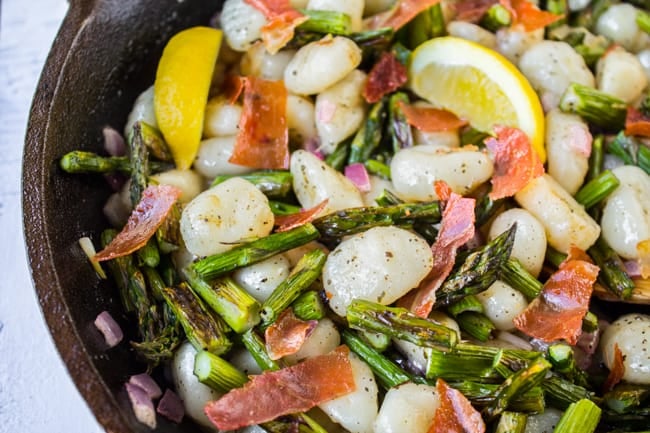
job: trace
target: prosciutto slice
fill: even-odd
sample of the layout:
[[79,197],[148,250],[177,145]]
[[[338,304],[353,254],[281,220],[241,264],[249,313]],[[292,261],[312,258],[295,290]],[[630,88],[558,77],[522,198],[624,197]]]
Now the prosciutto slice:
[[271,359],[276,360],[288,355],[298,352],[304,343],[311,334],[318,324],[317,320],[304,321],[295,316],[291,308],[288,308],[283,311],[275,322],[266,329],[265,334],[266,345],[267,351]]

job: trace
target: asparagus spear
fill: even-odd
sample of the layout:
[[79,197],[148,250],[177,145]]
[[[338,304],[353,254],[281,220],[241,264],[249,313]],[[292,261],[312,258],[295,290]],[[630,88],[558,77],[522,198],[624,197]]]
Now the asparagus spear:
[[544,391],[547,403],[560,409],[566,409],[571,404],[583,399],[592,399],[593,395],[589,390],[570,381],[562,378],[556,375],[549,376],[541,384]]
[[[59,162],[60,167],[65,171],[72,174],[89,173],[106,173],[119,172],[128,174],[132,171],[129,158],[125,156],[107,156],[101,156],[95,153],[77,150],[68,153],[63,156]],[[172,165],[167,163],[155,161],[150,161],[150,168],[151,172],[158,172],[171,169]]]
[[609,291],[621,299],[628,299],[631,295],[635,285],[633,281],[626,272],[623,264],[619,256],[611,248],[601,236],[592,247],[588,249],[588,253],[593,259],[600,269],[598,276],[599,282]]
[[520,412],[504,411],[501,415],[499,421],[495,430],[495,433],[524,433],[526,429],[527,418],[526,414]]
[[291,191],[293,178],[290,172],[285,170],[264,170],[241,175],[224,175],[216,176],[211,184],[211,188],[233,177],[239,177],[252,183],[263,193],[270,198],[286,198]]
[[623,160],[624,163],[628,165],[637,165],[650,175],[650,149],[637,141],[634,137],[628,136],[622,131],[616,136],[614,140],[607,145],[607,152],[616,156]]
[[380,143],[382,136],[382,132],[387,115],[385,98],[378,102],[372,105],[364,124],[359,130],[355,136],[351,144],[348,160],[348,164],[358,163],[362,163],[371,157],[372,153],[376,150]]
[[484,311],[483,305],[475,295],[469,295],[452,304],[448,306],[447,310],[454,318],[464,312],[472,312],[483,313]]
[[226,325],[219,319],[210,313],[204,304],[186,283],[181,283],[174,287],[166,287],[163,291],[163,295],[167,304],[172,310],[180,322],[188,339],[197,350],[197,351],[206,350],[215,354],[222,354],[230,350],[231,344],[226,335]]
[[410,48],[414,49],[422,43],[432,38],[446,35],[446,27],[441,4],[439,3],[419,13],[411,22],[407,24],[408,43]]
[[602,411],[597,405],[590,400],[583,399],[571,404],[562,416],[554,430],[554,433],[593,433],[596,429],[598,425]]
[[374,199],[378,206],[385,207],[404,203],[400,198],[390,191],[386,189],[384,189],[380,196]]
[[287,278],[275,288],[267,300],[263,303],[260,315],[262,319],[262,326],[266,327],[273,323],[286,308],[321,275],[321,271],[327,256],[321,249],[314,249],[301,258]]
[[352,331],[345,329],[341,334],[342,339],[345,344],[371,368],[381,386],[388,389],[416,378],[411,376],[399,366],[370,346],[364,342],[362,338]]
[[380,29],[353,33],[349,36],[362,50],[362,66],[367,66],[369,67],[380,57],[381,53],[385,52],[391,44],[394,36],[394,30],[391,28],[384,28]]
[[592,151],[589,158],[589,170],[586,177],[588,181],[590,181],[596,178],[601,174],[603,166],[604,150],[603,143],[604,145],[604,136],[600,134],[593,138],[592,147]]
[[338,144],[333,152],[326,157],[325,162],[333,168],[339,171],[343,171],[349,156],[351,140],[345,140]]
[[611,194],[618,187],[620,183],[617,177],[609,170],[605,170],[584,185],[575,195],[576,201],[581,204],[587,209],[592,207],[599,203]]
[[621,414],[630,412],[635,409],[640,408],[642,404],[650,398],[650,389],[648,386],[631,384],[620,384],[613,389],[613,390],[606,393],[603,398],[603,402],[608,408],[617,413]]
[[485,28],[492,32],[495,32],[504,27],[510,26],[512,19],[510,11],[506,8],[500,4],[495,4],[490,7],[483,16],[480,21],[480,25]]
[[151,125],[143,121],[136,122],[139,126],[142,140],[151,155],[158,160],[168,162],[173,162],[173,157],[161,133]]
[[492,322],[485,314],[476,312],[468,311],[460,314],[455,318],[461,330],[477,340],[483,342],[487,342],[492,336],[496,328]]
[[263,371],[272,371],[279,370],[280,366],[277,361],[271,359],[266,350],[265,344],[263,340],[254,329],[250,329],[240,336],[243,344],[255,360],[256,362]]
[[484,147],[484,140],[492,135],[483,131],[481,131],[469,126],[465,126],[467,127],[462,128],[460,135],[460,146],[472,145],[480,147]]
[[299,295],[291,305],[295,315],[302,320],[319,320],[326,316],[326,308],[318,291],[312,290],[308,290]]
[[502,265],[500,279],[512,287],[519,291],[529,300],[536,298],[541,292],[543,287],[542,283],[529,273],[516,258],[510,258]]
[[404,308],[387,307],[377,303],[359,299],[354,299],[347,309],[347,319],[351,329],[367,330],[385,334],[398,339],[408,341],[419,346],[436,348],[440,350],[446,351],[454,347],[458,340],[456,332],[429,319],[419,317]]
[[143,192],[146,188],[148,184],[149,168],[149,152],[143,141],[141,129],[141,125],[137,121],[133,127],[133,132],[129,141],[131,170],[130,197],[132,205],[135,206],[139,203]]
[[423,220],[430,223],[439,222],[441,217],[440,203],[437,201],[424,203],[409,203],[380,207],[370,207],[352,208],[332,213],[316,219],[312,223],[322,235],[323,239],[335,240],[345,236],[365,231],[373,227],[404,224],[416,220]]
[[[135,311],[135,307],[129,289],[129,282],[130,276],[136,271],[131,254],[107,261],[106,264],[119,290],[121,302],[126,312],[130,313]],[[105,247],[114,239],[118,232],[113,229],[107,229],[102,232],[101,237],[102,246]]]
[[393,152],[397,152],[401,149],[411,147],[414,145],[411,126],[408,123],[404,114],[399,107],[400,102],[407,104],[410,102],[407,94],[403,92],[396,92],[390,96],[388,104],[388,134],[392,142]]
[[190,265],[190,270],[195,272],[202,278],[209,280],[244,266],[258,262],[277,254],[305,244],[319,237],[319,232],[312,224],[308,223],[286,232],[275,233],[268,236],[236,247],[229,251],[204,258]]
[[176,250],[181,245],[182,239],[180,231],[180,227],[181,209],[178,203],[177,203],[172,206],[170,213],[156,232],[156,239],[160,252],[166,254]]
[[269,205],[274,215],[281,216],[295,214],[301,211],[301,208],[298,206],[277,201],[269,200]]
[[219,392],[225,393],[235,388],[243,386],[248,380],[246,375],[224,359],[212,353],[205,351],[200,351],[195,355],[194,374],[200,382]]
[[[492,383],[482,383],[465,380],[448,383],[448,384],[462,393],[477,407],[486,407],[493,403],[495,399],[496,391],[500,385]],[[510,410],[529,413],[542,412],[545,407],[544,396],[542,388],[538,386],[530,389],[517,396],[511,401]]]
[[576,366],[573,350],[569,345],[562,343],[557,343],[549,346],[547,352],[547,356],[555,371],[562,374],[571,381],[579,385],[584,387],[588,386],[587,377],[586,373]]
[[237,333],[242,333],[246,331],[259,323],[261,304],[229,277],[225,277],[208,282],[201,278],[194,272],[188,270],[185,274],[186,279],[192,288],[205,303],[213,310],[222,317],[227,324]]
[[479,227],[488,222],[496,213],[501,207],[505,201],[505,199],[500,199],[494,200],[490,198],[488,193],[484,193],[477,201],[475,209],[475,216],[476,226]]
[[152,236],[143,247],[136,251],[140,266],[146,266],[154,268],[157,267],[160,262],[160,254],[156,240]]
[[646,33],[650,34],[650,14],[642,10],[638,10],[640,11],[637,11],[636,23],[639,28],[640,29]]
[[302,31],[346,36],[350,34],[351,24],[351,19],[348,14],[340,12],[325,10],[301,9],[299,12],[310,18],[296,28]]
[[513,246],[516,229],[516,223],[510,229],[500,235],[487,244],[468,255],[463,264],[450,275],[436,293],[436,304],[444,306],[451,304],[468,295],[480,293],[488,288],[498,277],[500,270],[508,259]]
[[589,122],[608,130],[621,130],[624,126],[627,109],[627,104],[623,101],[611,95],[590,87],[575,83],[571,83],[562,96],[560,102],[560,109],[565,112],[574,113],[579,115]]
[[387,180],[391,180],[391,174],[390,167],[384,163],[378,160],[374,159],[370,159],[363,163],[369,173],[376,175],[382,178]]
[[526,367],[516,372],[507,378],[497,389],[495,393],[495,399],[493,403],[485,409],[484,413],[490,418],[497,416],[505,410],[516,396],[540,384],[551,367],[550,363],[540,356]]

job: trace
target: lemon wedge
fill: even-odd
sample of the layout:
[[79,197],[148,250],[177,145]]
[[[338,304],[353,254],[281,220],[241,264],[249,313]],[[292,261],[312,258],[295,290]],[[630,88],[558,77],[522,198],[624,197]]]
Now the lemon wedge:
[[193,27],[175,34],[169,41],[164,49],[158,65],[154,86],[154,111],[158,125],[170,149],[176,165],[180,169],[189,169],[198,151],[203,127],[204,112],[206,106],[211,82],[222,38],[222,31],[206,27]]
[[530,137],[531,144],[543,162],[547,159],[544,147],[544,115],[540,101],[535,91],[520,71],[508,60],[497,52],[473,42],[455,37],[442,37],[432,39],[418,46],[412,55],[409,67],[409,85],[416,94],[439,108],[446,109],[467,120],[473,127],[483,131],[492,131],[495,124],[519,128]]

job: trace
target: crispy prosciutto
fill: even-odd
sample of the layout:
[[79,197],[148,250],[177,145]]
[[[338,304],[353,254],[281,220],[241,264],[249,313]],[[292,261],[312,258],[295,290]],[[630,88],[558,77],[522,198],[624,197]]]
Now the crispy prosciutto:
[[244,93],[243,112],[239,124],[240,131],[231,157],[229,162],[250,167],[264,169],[287,169],[289,164],[288,129],[286,118],[286,110],[287,92],[282,81],[271,81],[250,76],[241,78],[244,83]]
[[366,23],[366,30],[373,30],[390,27],[397,31],[421,12],[438,3],[441,0],[397,0],[394,6],[390,9],[384,12],[378,14],[370,18]]
[[603,392],[607,392],[612,390],[622,379],[625,373],[624,357],[617,343],[614,346],[614,358],[612,367],[603,385]]
[[462,0],[454,4],[456,12],[456,20],[474,23],[478,23],[492,5],[499,3],[498,0]]
[[544,174],[544,167],[536,152],[532,147],[529,139],[524,132],[516,128],[501,126],[495,126],[496,138],[490,137],[484,142],[494,156],[495,172],[491,180],[493,188],[489,195],[494,200],[512,196],[524,187],[532,180]]
[[507,7],[505,3],[509,3],[510,7],[509,8],[513,14],[513,25],[521,24],[527,33],[542,28],[543,28],[563,18],[563,15],[558,15],[545,11],[541,10],[534,4],[528,0],[507,0],[500,2]]
[[286,308],[280,315],[276,321],[265,330],[265,338],[267,350],[271,359],[276,360],[288,355],[296,353],[313,331],[318,324],[317,320],[304,321],[295,316],[291,308]]
[[418,129],[424,132],[434,132],[447,131],[457,129],[467,124],[466,120],[461,119],[454,114],[448,111],[431,107],[423,107],[415,106],[399,102],[398,105],[400,109],[404,114],[408,123]]
[[229,104],[234,104],[238,99],[244,89],[244,82],[242,78],[238,75],[228,74],[225,78],[223,83],[221,87],[221,91],[225,98]]
[[309,19],[291,6],[289,0],[244,0],[249,4],[263,13],[269,22],[262,28],[262,40],[268,52],[274,54],[284,47],[293,37],[294,33],[296,27]]
[[317,205],[309,209],[304,209],[297,213],[288,215],[279,215],[275,216],[276,232],[288,231],[294,228],[312,221],[325,209],[330,199],[326,199]]
[[436,182],[436,191],[441,196],[448,195],[442,216],[440,231],[432,247],[434,264],[430,274],[419,284],[411,310],[420,317],[427,317],[431,311],[435,302],[435,293],[450,273],[454,265],[457,249],[474,237],[474,225],[475,219],[474,214],[475,200],[471,198],[465,198],[455,193],[443,182]]
[[182,193],[180,189],[169,185],[155,185],[145,188],[140,201],[136,206],[123,229],[106,248],[96,254],[91,260],[98,262],[112,259],[130,254],[145,245],[164,221]]
[[599,267],[591,263],[585,253],[576,248],[572,248],[567,258],[546,282],[539,297],[533,300],[523,312],[513,320],[517,329],[532,337],[548,342],[563,339],[575,346],[581,333],[582,320],[588,309],[590,297],[599,271]]
[[474,408],[466,397],[459,391],[453,388],[449,387],[445,381],[437,378],[436,387],[440,400],[440,405],[436,410],[431,426],[429,428],[428,433],[485,433],[486,427],[480,413]]
[[639,136],[650,137],[650,117],[643,114],[639,111],[632,107],[628,107],[626,112],[625,129],[625,134],[629,136]]
[[363,91],[363,96],[368,103],[374,103],[379,101],[384,96],[396,90],[406,83],[408,79],[406,67],[398,61],[394,54],[390,52],[384,52],[377,63],[372,67],[369,73],[367,81]]
[[231,430],[272,420],[283,415],[305,411],[319,404],[347,394],[354,391],[356,387],[349,357],[349,349],[345,346],[340,346],[329,354],[313,357],[293,366],[251,377],[250,381],[240,388],[233,389],[218,400],[210,402],[205,406],[205,412],[209,419],[221,430]]

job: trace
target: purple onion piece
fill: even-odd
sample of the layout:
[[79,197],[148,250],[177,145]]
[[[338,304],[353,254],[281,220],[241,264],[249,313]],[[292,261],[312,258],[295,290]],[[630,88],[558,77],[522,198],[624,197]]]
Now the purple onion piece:
[[164,394],[158,404],[157,409],[158,413],[171,421],[178,423],[182,421],[185,412],[183,403],[178,395],[169,389],[166,389]]
[[146,392],[146,391],[136,385],[126,382],[125,387],[131,403],[132,408],[137,420],[142,423],[155,430],[157,423],[156,416],[156,412],[154,408],[153,402]]
[[345,167],[344,173],[347,178],[362,192],[366,192],[370,191],[371,187],[370,180],[368,173],[365,167],[362,163],[355,163],[349,165]]
[[104,147],[107,153],[112,156],[122,156],[126,155],[126,143],[124,139],[120,133],[115,129],[109,126],[105,126],[102,131],[104,139]]
[[156,399],[162,396],[162,391],[160,387],[150,375],[146,373],[141,373],[141,374],[130,376],[129,383],[137,386],[144,390],[151,399]]
[[107,311],[103,311],[95,318],[94,324],[96,327],[103,335],[107,345],[111,348],[120,343],[123,338],[123,333],[119,325]]
[[632,278],[636,278],[641,277],[641,268],[638,261],[634,260],[629,260],[624,262],[624,265],[626,273]]

